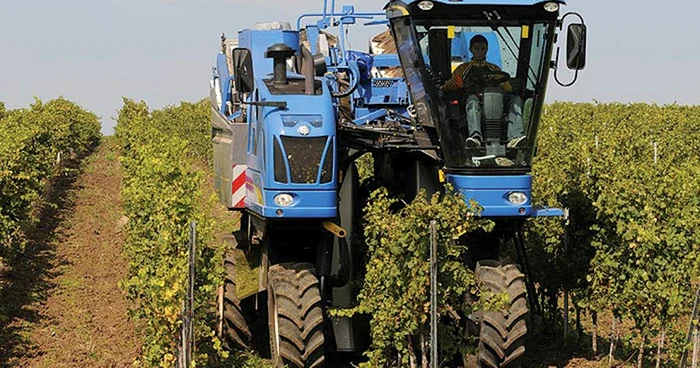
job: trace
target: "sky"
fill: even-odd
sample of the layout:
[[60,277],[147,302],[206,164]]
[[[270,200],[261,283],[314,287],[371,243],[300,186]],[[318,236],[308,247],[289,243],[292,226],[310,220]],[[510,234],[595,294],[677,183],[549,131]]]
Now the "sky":
[[[36,97],[45,100],[62,96],[97,114],[101,118],[104,134],[112,134],[116,116],[124,97],[145,101],[155,109],[185,101],[197,101],[208,96],[208,85],[222,33],[232,36],[240,29],[264,21],[288,21],[294,24],[299,13],[322,12],[323,0],[29,0],[19,1],[1,0],[0,15],[0,99],[9,109],[27,107]],[[562,88],[551,82],[547,92],[548,101],[677,103],[687,105],[700,105],[700,23],[697,19],[700,2],[685,0],[665,3],[617,0],[569,0],[563,11],[578,11],[585,19],[588,30],[587,64],[575,86]],[[353,3],[358,12],[382,11],[383,0],[338,1],[338,5]],[[362,49],[368,40],[352,37],[351,44]],[[563,34],[559,41],[565,49]],[[563,72],[565,81],[570,75]]]

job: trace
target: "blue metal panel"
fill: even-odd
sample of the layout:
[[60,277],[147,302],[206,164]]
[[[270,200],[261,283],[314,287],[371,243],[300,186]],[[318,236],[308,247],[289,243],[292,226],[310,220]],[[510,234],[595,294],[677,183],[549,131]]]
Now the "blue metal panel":
[[362,109],[362,114],[358,114],[359,118],[353,120],[353,123],[359,125],[363,125],[373,120],[379,119],[385,117],[387,113],[386,109],[377,109],[371,113],[366,109]]
[[[409,95],[406,83],[402,78],[374,78],[373,80],[360,83],[354,94],[355,98],[362,98],[364,105],[373,105],[380,108],[389,108],[400,109],[399,105],[404,107],[409,104]],[[359,113],[355,116],[359,117],[363,115]]]
[[394,54],[380,54],[376,55],[372,55],[374,60],[373,65],[375,67],[394,67],[401,66],[400,61],[398,55]]
[[[322,87],[324,92],[320,95],[274,95],[269,92],[261,77],[256,79],[258,101],[287,101],[287,109],[282,109],[271,107],[253,107],[249,116],[250,121],[254,122],[258,139],[262,140],[258,145],[258,152],[257,156],[249,148],[248,165],[246,207],[263,217],[276,218],[331,218],[337,216],[337,173],[333,171],[331,182],[322,184],[318,182],[309,184],[291,183],[285,184],[274,181],[273,141],[281,136],[308,138],[317,137],[329,137],[320,164],[326,159],[331,159],[336,167],[336,150],[328,150],[331,142],[335,143],[336,127],[335,115],[329,89],[324,83]],[[275,206],[273,200],[274,196],[281,193],[291,194],[295,199],[291,207],[282,208]],[[301,125],[305,125],[310,131],[304,136],[298,132]],[[283,216],[277,214],[278,208],[283,210]],[[290,77],[299,75],[289,73]],[[326,158],[327,153],[333,156]]]
[[[562,4],[566,4],[565,0],[433,0],[434,2],[441,3],[449,5],[533,5],[548,2],[550,1],[555,2]],[[419,2],[422,0],[406,0],[405,3],[410,4],[415,2]]]
[[[452,184],[455,189],[460,191],[465,197],[467,201],[472,200],[476,200],[483,209],[480,215],[486,217],[528,217],[532,215],[531,193],[532,179],[530,175],[510,175],[492,176],[488,175],[474,176],[459,175],[447,174],[447,181]],[[522,192],[528,197],[527,201],[521,205],[514,205],[508,201],[508,195],[513,191]]]
[[[267,157],[273,157],[273,139],[280,136],[301,137],[336,137],[336,128],[335,113],[328,88],[323,84],[323,95],[273,95],[268,92],[262,80],[258,80],[260,99],[264,101],[287,101],[287,109],[283,110],[269,107],[263,109],[265,124],[267,131],[266,153]],[[286,188],[305,189],[332,190],[336,188],[335,172],[334,177],[330,183],[322,184],[318,183],[308,184],[289,184],[281,188],[279,183],[275,182],[272,175],[267,175],[263,184],[265,188],[273,188],[282,189]],[[290,126],[284,123],[283,115],[305,115],[321,117],[321,124],[307,124],[309,131],[308,135],[301,136],[297,126]],[[273,159],[265,162],[265,172],[274,173]]]

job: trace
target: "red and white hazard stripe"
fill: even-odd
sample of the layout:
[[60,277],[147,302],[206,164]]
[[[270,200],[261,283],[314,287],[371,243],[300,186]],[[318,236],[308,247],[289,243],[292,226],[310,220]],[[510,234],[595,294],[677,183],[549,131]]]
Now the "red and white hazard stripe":
[[246,191],[246,165],[235,165],[234,163],[232,173],[232,203],[234,208],[244,208],[245,206],[244,202]]

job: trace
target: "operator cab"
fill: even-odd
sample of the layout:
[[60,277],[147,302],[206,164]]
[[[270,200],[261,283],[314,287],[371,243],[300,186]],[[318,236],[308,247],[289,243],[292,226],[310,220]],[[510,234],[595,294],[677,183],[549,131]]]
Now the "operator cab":
[[[476,4],[468,0],[456,1],[416,1],[408,4],[397,1],[390,3],[386,9],[417,116],[423,126],[434,128],[439,139],[446,170],[454,174],[480,174],[487,173],[520,174],[530,171],[541,110],[543,104],[558,17],[558,3],[521,2],[529,5]],[[471,61],[470,40],[477,35],[483,36],[489,43],[485,61],[499,68],[461,82],[458,90],[447,90],[444,86],[458,66]],[[481,139],[478,146],[466,141],[477,129]],[[476,124],[469,124],[468,114],[476,111],[480,115]],[[475,102],[478,97],[479,109],[468,109],[467,104]],[[515,135],[526,137],[516,145],[511,144]]]

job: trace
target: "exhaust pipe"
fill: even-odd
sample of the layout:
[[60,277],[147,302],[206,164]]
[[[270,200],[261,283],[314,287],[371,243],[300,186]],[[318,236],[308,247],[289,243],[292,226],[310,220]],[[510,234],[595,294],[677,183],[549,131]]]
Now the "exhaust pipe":
[[301,45],[301,50],[303,62],[302,67],[305,78],[305,94],[309,95],[313,95],[315,93],[314,80],[315,75],[314,60],[313,56],[309,50],[305,46]]
[[274,66],[273,83],[276,85],[285,85],[288,83],[286,74],[287,70],[286,65],[286,60],[295,54],[295,50],[283,43],[278,43],[269,47],[265,52],[265,57],[273,59]]

